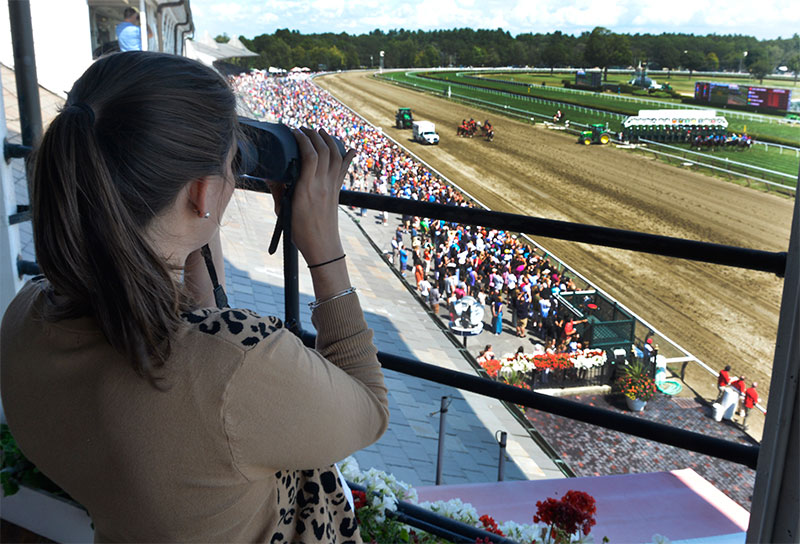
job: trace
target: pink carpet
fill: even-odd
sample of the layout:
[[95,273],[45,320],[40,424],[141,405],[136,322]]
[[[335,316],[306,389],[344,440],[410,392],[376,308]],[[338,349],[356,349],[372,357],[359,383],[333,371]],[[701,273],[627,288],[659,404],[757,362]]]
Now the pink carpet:
[[498,522],[509,520],[529,524],[536,509],[536,502],[548,497],[561,498],[565,492],[572,489],[587,492],[595,498],[597,503],[597,524],[592,531],[595,541],[600,543],[605,535],[614,543],[639,542],[651,542],[653,534],[659,533],[674,541],[704,538],[708,539],[745,532],[749,522],[749,513],[690,468],[667,472],[617,475],[610,476],[421,487],[417,489],[421,502],[458,498],[473,505],[480,515],[489,514]]

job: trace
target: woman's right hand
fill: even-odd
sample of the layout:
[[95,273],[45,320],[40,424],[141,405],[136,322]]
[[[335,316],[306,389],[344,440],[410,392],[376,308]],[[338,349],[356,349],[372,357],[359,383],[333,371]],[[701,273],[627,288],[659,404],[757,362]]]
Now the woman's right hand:
[[332,137],[323,130],[318,132],[308,128],[293,131],[298,144],[301,156],[301,174],[295,185],[292,206],[292,240],[307,262],[312,265],[335,259],[343,254],[338,225],[338,198],[343,179],[355,154],[351,148],[343,159]]

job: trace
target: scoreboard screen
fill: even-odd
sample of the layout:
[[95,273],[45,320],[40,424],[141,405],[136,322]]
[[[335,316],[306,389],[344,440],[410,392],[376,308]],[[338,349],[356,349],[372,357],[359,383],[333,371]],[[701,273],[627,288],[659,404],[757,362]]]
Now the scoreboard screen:
[[789,109],[791,98],[791,93],[790,89],[743,86],[735,84],[728,84],[709,82],[696,82],[695,89],[695,100],[719,106],[733,105],[738,106],[749,106],[757,108],[763,108],[776,109],[785,111]]
[[789,109],[791,91],[786,89],[755,87],[749,87],[747,100],[748,104],[759,107],[764,107],[783,110]]

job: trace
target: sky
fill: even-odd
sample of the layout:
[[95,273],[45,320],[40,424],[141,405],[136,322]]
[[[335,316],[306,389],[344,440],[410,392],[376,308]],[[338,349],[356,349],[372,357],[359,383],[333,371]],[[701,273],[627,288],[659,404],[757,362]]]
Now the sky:
[[747,34],[762,39],[788,37],[800,32],[800,1],[796,0],[306,0],[190,0],[198,38],[208,32],[212,37],[224,33],[233,36],[243,35],[248,38],[286,28],[306,34],[328,32],[355,34],[366,33],[377,28],[386,31],[393,29],[422,30],[464,28],[505,29],[515,36],[521,33],[545,33],[557,30],[576,35],[600,25],[622,34],[676,32],[699,34]]

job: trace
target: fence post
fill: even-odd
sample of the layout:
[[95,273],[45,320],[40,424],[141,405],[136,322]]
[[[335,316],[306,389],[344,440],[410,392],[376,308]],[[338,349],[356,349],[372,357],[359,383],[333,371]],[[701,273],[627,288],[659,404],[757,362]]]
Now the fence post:
[[443,457],[445,444],[446,430],[446,415],[450,402],[449,396],[441,396],[440,417],[440,421],[438,442],[437,461],[436,468],[435,485],[441,485],[441,480],[443,465]]
[[[503,431],[499,431],[500,437],[498,442],[499,446],[498,474],[497,481],[504,481],[505,465],[506,450],[507,438],[507,432]],[[496,432],[495,438],[497,438],[497,434]]]

